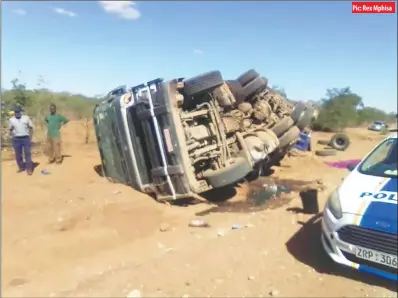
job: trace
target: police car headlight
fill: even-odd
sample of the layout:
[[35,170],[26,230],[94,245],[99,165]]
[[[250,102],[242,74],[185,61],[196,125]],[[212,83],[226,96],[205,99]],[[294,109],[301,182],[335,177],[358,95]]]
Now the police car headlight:
[[337,189],[333,191],[329,198],[327,203],[327,207],[331,212],[336,219],[340,219],[342,216],[342,211],[338,193]]

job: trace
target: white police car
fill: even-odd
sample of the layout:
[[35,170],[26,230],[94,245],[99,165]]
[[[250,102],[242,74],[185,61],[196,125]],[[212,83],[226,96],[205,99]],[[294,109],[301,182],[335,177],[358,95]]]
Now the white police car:
[[351,172],[330,196],[323,213],[322,228],[322,240],[323,246],[329,256],[336,262],[353,268],[362,271],[375,274],[397,282],[397,244],[398,240],[397,227],[397,192],[398,188],[397,155],[397,134],[394,134],[385,139],[368,154],[358,165],[351,168]]

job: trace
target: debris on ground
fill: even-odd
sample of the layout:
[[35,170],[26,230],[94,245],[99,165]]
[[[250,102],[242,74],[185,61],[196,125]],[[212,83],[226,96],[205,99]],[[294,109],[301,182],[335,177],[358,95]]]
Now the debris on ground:
[[272,183],[266,183],[262,185],[262,189],[257,193],[254,193],[252,197],[257,203],[261,204],[265,202],[267,200],[273,198],[278,197],[283,193],[288,193],[291,191],[287,187],[283,185],[279,185],[271,182]]
[[248,280],[255,280],[255,277],[253,276],[248,276]]
[[235,225],[232,225],[232,229],[235,230],[242,228],[241,227],[241,226],[237,224],[233,224]]
[[321,145],[326,145],[326,146],[330,144],[330,140],[318,140],[317,143]]
[[277,290],[273,290],[269,292],[269,294],[270,296],[275,297],[279,295],[281,293]]
[[316,189],[310,189],[300,192],[301,202],[302,202],[302,206],[304,213],[311,214],[318,214],[319,212],[318,194],[318,190]]
[[290,149],[287,155],[289,157],[302,157],[306,156],[305,152],[303,152],[303,151],[296,148],[292,148],[291,151]]
[[337,150],[342,151],[346,150],[349,146],[350,144],[350,140],[348,136],[345,134],[340,133],[336,134],[331,138],[329,146]]
[[159,228],[160,231],[162,232],[166,232],[171,230],[171,226],[170,225],[166,223],[162,223]]
[[221,237],[225,236],[225,231],[221,230],[218,230],[217,232],[217,236]]
[[43,175],[47,175],[52,174],[50,172],[44,169],[43,169],[39,172]]
[[132,291],[127,295],[127,298],[138,298],[142,297],[141,294],[141,292],[137,289],[136,289]]
[[328,146],[336,150],[343,151],[347,149],[350,145],[350,140],[348,136],[345,134],[340,133],[333,135],[331,139],[327,140],[318,140],[317,144]]
[[294,149],[301,151],[311,151],[311,131],[304,131],[300,133],[299,138],[294,147]]
[[210,227],[210,226],[205,220],[201,219],[194,219],[189,222],[189,227]]
[[337,154],[337,151],[334,149],[326,149],[324,150],[316,150],[315,153],[317,156],[333,156]]
[[344,169],[348,167],[350,165],[357,165],[362,161],[359,159],[354,159],[350,160],[341,161],[333,162],[324,162],[328,165],[335,168]]

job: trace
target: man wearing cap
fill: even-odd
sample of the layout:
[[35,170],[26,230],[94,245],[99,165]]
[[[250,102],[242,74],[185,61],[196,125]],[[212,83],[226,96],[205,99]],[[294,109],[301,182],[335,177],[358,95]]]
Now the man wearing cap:
[[57,113],[55,104],[50,104],[50,113],[45,117],[45,121],[47,125],[47,141],[49,157],[48,163],[53,163],[54,161],[58,164],[62,163],[61,147],[60,128],[64,125],[70,121],[67,118]]
[[[33,171],[33,165],[31,155],[31,138],[33,131],[33,124],[29,116],[23,115],[21,107],[18,106],[14,108],[14,114],[9,120],[9,131],[12,138],[13,147],[15,152],[16,161],[18,166],[18,173],[26,170],[28,175],[32,175]],[[23,161],[25,156],[25,162]]]

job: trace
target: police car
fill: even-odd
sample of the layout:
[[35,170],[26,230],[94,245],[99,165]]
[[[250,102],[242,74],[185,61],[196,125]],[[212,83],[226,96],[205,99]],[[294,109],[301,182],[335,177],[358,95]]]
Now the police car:
[[339,187],[332,192],[324,209],[322,224],[322,244],[328,255],[337,263],[351,267],[358,270],[378,275],[397,282],[397,244],[398,240],[397,229],[397,187],[398,183],[397,160],[397,134],[395,133],[384,140],[377,146],[357,165],[350,168],[351,172],[343,181]]

